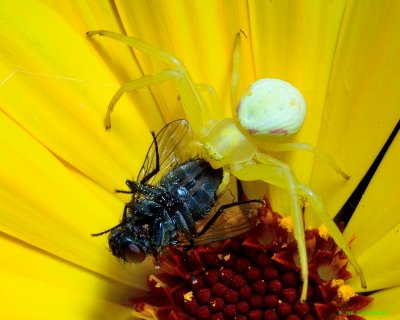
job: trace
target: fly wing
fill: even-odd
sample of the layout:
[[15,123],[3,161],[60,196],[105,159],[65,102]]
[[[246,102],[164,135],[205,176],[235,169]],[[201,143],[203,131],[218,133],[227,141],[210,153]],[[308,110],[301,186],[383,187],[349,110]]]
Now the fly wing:
[[258,209],[261,205],[257,203],[248,203],[246,204],[238,205],[224,210],[217,220],[212,224],[204,234],[194,240],[195,245],[202,245],[234,237],[242,234],[250,230],[256,226],[258,221]]
[[[259,202],[251,202],[249,203],[244,203],[232,206],[233,207],[226,208],[201,236],[197,237],[194,242],[195,245],[202,245],[234,237],[244,233],[250,230],[256,226],[258,222],[258,209],[263,205]],[[200,233],[206,225],[214,216],[216,214],[223,204],[230,204],[234,203],[232,194],[227,188],[223,195],[218,200],[213,209],[208,216],[210,218],[203,219],[196,228]]]
[[[176,120],[164,126],[157,134],[148,151],[143,164],[139,172],[137,179],[138,183],[144,183],[153,185],[157,183],[164,175],[178,164],[187,160],[190,155],[188,152],[189,145],[192,140],[192,133],[190,125],[186,120],[180,119],[181,120]],[[159,158],[159,168],[158,172],[155,172],[157,167],[157,151]],[[153,171],[153,175],[149,178],[149,177]]]

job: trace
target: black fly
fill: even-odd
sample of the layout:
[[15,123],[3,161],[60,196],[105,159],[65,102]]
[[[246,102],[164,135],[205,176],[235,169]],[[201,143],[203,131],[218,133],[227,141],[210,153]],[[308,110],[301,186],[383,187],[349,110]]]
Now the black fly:
[[257,208],[262,201],[254,200],[235,202],[231,193],[227,190],[218,196],[217,191],[222,181],[223,175],[223,169],[213,169],[208,162],[200,158],[187,159],[188,155],[187,149],[191,141],[191,128],[186,120],[177,120],[167,124],[156,136],[152,131],[153,141],[150,147],[136,181],[126,180],[129,191],[117,190],[117,192],[133,194],[131,201],[125,205],[121,222],[110,229],[92,236],[98,236],[109,232],[109,246],[113,255],[125,261],[134,262],[142,262],[148,254],[153,256],[157,266],[158,256],[166,246],[185,246],[189,248],[196,245],[206,244],[239,235],[253,228],[257,223]]

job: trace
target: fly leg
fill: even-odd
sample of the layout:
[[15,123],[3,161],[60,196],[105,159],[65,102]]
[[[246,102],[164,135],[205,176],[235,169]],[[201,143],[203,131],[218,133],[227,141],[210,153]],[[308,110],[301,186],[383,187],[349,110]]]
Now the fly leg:
[[197,279],[194,275],[191,269],[188,252],[194,247],[194,243],[195,223],[187,207],[183,207],[175,213],[175,220],[178,226],[180,231],[185,235],[185,237],[190,244],[183,246],[183,261],[184,265],[188,266],[188,269],[190,273],[190,279],[193,284],[197,283]]
[[110,232],[116,229],[124,224],[126,219],[127,214],[128,206],[126,203],[125,205],[122,218],[120,223],[119,223],[115,226],[109,229],[99,233],[92,234],[90,235],[96,237]]
[[[194,240],[195,224],[192,218],[188,209],[182,207],[183,213],[179,211],[175,213],[175,219],[179,229],[185,236],[189,244],[183,247],[183,260],[185,265],[190,266],[188,256],[188,252],[194,247]],[[191,282],[196,284],[197,280],[190,270]]]
[[[160,190],[150,185],[145,184],[130,180],[126,180],[126,184],[129,188],[130,190],[129,191],[125,190],[116,190],[114,191],[118,193],[131,194],[143,194],[143,195],[156,197],[160,194]],[[142,181],[146,179],[146,181],[159,172],[159,161],[158,150],[156,153],[156,168],[144,177]]]
[[155,147],[156,159],[156,167],[143,178],[140,182],[142,184],[146,183],[149,179],[151,179],[154,175],[158,173],[160,169],[160,163],[159,154],[158,145],[155,134],[153,131],[151,133],[153,138],[153,142]]
[[[156,161],[156,167],[143,178],[140,182],[140,184],[144,184],[156,174],[158,173],[160,169],[160,165],[159,152],[157,140],[154,132],[152,130],[151,134],[153,138],[153,142],[155,147]],[[126,183],[131,190],[130,191],[120,190],[115,190],[115,192],[120,193],[129,193],[133,194],[138,191],[140,191],[140,187],[136,187],[138,184],[133,181],[127,180]]]
[[163,222],[161,218],[156,218],[154,222],[150,224],[149,228],[150,238],[150,245],[152,253],[154,260],[155,268],[159,269],[159,263],[158,258],[159,252],[164,242],[165,236],[165,230]]
[[187,266],[188,271],[189,269],[190,280],[192,284],[196,284],[198,281],[195,275],[193,274],[189,259],[188,258],[189,255],[188,254],[189,251],[194,248],[194,241],[195,240],[191,239],[190,244],[183,247],[183,262],[185,266]]
[[175,219],[177,224],[180,231],[183,232],[186,238],[189,242],[193,241],[193,239],[195,231],[195,223],[191,215],[190,214],[189,210],[185,210],[183,214],[179,211],[175,213]]

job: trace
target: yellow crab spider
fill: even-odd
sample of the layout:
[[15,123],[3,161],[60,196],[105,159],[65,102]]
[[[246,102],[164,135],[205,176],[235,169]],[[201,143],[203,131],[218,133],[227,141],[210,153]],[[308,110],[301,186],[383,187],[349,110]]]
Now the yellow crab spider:
[[[282,151],[303,150],[312,153],[326,162],[345,179],[349,178],[330,157],[315,147],[302,143],[280,143],[277,138],[289,136],[297,132],[303,123],[306,107],[303,97],[295,87],[284,81],[276,79],[261,79],[252,84],[237,104],[237,96],[239,79],[240,49],[240,32],[236,36],[233,61],[230,96],[232,111],[235,118],[227,118],[220,120],[212,120],[210,116],[213,105],[207,105],[202,95],[205,86],[195,83],[182,62],[173,55],[137,39],[105,30],[88,31],[87,36],[99,35],[106,36],[124,43],[167,64],[169,68],[152,75],[147,75],[124,84],[116,93],[109,104],[106,116],[106,129],[111,127],[110,116],[116,103],[124,93],[149,85],[175,79],[186,116],[194,131],[197,147],[202,149],[213,167],[224,169],[223,187],[228,183],[230,174],[243,181],[251,181],[260,180],[285,189],[288,193],[292,219],[294,224],[293,231],[298,247],[303,286],[300,301],[306,301],[308,282],[308,267],[303,218],[299,197],[305,199],[317,214],[338,246],[343,250],[360,278],[362,287],[366,289],[366,283],[359,265],[343,236],[328,214],[320,197],[309,187],[299,182],[288,165],[266,154],[269,151]],[[212,92],[212,87],[205,88]]]

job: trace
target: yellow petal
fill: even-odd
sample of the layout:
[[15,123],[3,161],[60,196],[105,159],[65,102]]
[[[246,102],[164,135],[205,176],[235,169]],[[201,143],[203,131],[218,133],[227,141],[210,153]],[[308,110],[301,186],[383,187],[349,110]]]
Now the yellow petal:
[[400,249],[398,245],[400,238],[400,224],[398,196],[400,192],[400,186],[398,182],[400,179],[400,171],[398,171],[400,150],[400,135],[393,142],[386,154],[370,183],[345,231],[345,237],[349,239],[354,236],[355,240],[352,244],[352,248],[364,272],[369,291],[400,284],[400,270],[396,267],[400,262]]
[[400,61],[398,57],[400,50],[399,34],[400,30],[400,1],[381,2],[350,1],[346,7],[332,68],[332,72],[327,93],[325,110],[323,115],[318,146],[334,157],[344,171],[350,175],[350,181],[345,181],[325,164],[315,160],[315,168],[313,172],[312,185],[322,196],[327,205],[329,211],[332,215],[336,214],[362,178],[379,152],[400,117],[400,97],[398,93],[398,84],[400,80]]
[[[398,244],[400,240],[400,223],[387,232],[385,236],[381,237],[377,242],[372,245],[363,253],[355,256],[363,271],[367,284],[367,289],[365,290],[371,291],[395,286],[400,284],[400,272],[397,267],[400,262],[400,252]],[[361,291],[360,285],[356,276],[348,282],[359,291]]]
[[[32,5],[13,6],[2,2],[0,10],[9,12],[1,26],[2,44],[8,48],[3,50],[7,63],[0,72],[4,78],[0,90],[0,100],[2,110],[34,137],[59,157],[108,189],[115,188],[139,169],[147,148],[151,141],[151,136],[142,134],[150,131],[146,122],[157,123],[157,129],[162,126],[159,115],[146,114],[149,119],[142,118],[143,111],[137,111],[123,99],[113,120],[118,124],[111,134],[104,130],[104,118],[107,105],[119,85],[109,68],[95,51],[92,41],[86,37],[85,30],[78,32],[72,28],[68,21],[61,19],[57,12],[38,2],[32,1]],[[38,16],[47,21],[46,24],[37,22]],[[147,104],[145,112],[149,112],[151,107]],[[123,50],[128,50],[123,44]]]
[[[43,278],[39,271],[26,274],[21,268],[8,263],[4,274],[9,275],[7,285],[11,309],[19,307],[20,289],[26,285],[33,301],[26,309],[18,310],[25,317],[40,318],[27,312],[44,312],[40,310],[31,311],[46,292],[57,292],[71,305],[65,312],[65,318],[97,318],[114,316],[114,302],[95,295],[95,287],[114,293],[121,282],[124,290],[140,286],[136,279],[144,280],[145,265],[141,268],[134,268],[135,282],[131,279],[132,268],[123,269],[106,251],[106,238],[92,239],[89,234],[111,226],[119,219],[123,203],[110,193],[115,188],[123,188],[123,182],[137,173],[151,139],[149,129],[159,130],[163,122],[181,116],[182,110],[174,82],[146,88],[122,98],[113,115],[112,132],[105,132],[103,123],[107,103],[121,83],[166,67],[156,61],[109,39],[86,38],[85,31],[105,28],[132,35],[176,54],[191,71],[196,82],[206,82],[215,86],[223,101],[221,107],[229,115],[228,91],[233,38],[241,28],[247,36],[242,42],[243,58],[241,92],[257,77],[276,77],[289,81],[298,87],[307,100],[309,111],[304,127],[294,140],[316,144],[333,156],[353,178],[347,183],[323,163],[316,161],[318,167],[314,172],[313,185],[324,197],[332,214],[341,206],[367,169],[399,117],[397,88],[400,72],[398,35],[400,30],[399,4],[395,2],[334,1],[321,3],[272,1],[222,3],[213,1],[179,1],[137,2],[117,1],[43,2],[28,0],[23,2],[1,2],[0,9],[3,14],[0,26],[0,118],[2,154],[0,162],[7,171],[0,174],[5,188],[0,190],[3,207],[1,218],[4,233],[32,244],[43,257],[37,258],[10,245],[5,257],[23,266],[25,257],[43,267],[50,278]],[[393,266],[398,264],[394,245],[398,239],[394,218],[391,214],[385,227],[383,222],[378,228],[381,239],[377,236],[368,249],[363,248],[360,261],[365,266],[385,252],[388,257],[372,264],[376,270],[366,268],[366,276],[372,278],[369,289],[392,285],[399,279]],[[308,182],[314,158],[300,153],[280,157],[293,167],[301,182]],[[47,261],[48,253],[60,257],[72,269],[79,265],[83,275]],[[55,319],[57,309],[64,310],[53,294],[46,301],[50,318]],[[104,304],[107,311],[93,317],[87,308]],[[68,275],[63,281],[51,277],[52,270]],[[38,287],[44,288],[42,294],[34,295]],[[71,285],[64,280],[72,277]],[[87,282],[89,288],[80,288]]]
[[[283,1],[256,1],[250,2],[251,26],[251,31],[254,59],[256,70],[256,78],[266,77],[279,78],[289,82],[296,86],[304,96],[308,108],[305,122],[300,131],[293,140],[316,145],[320,126],[325,97],[331,70],[331,63],[336,51],[337,39],[340,29],[345,1],[337,1],[333,3],[321,2],[299,2],[291,3]],[[300,181],[307,183],[311,174],[312,158],[302,152],[279,156],[292,166]],[[320,30],[317,37],[314,30]],[[327,25],[327,28],[320,28],[321,25]]]
[[[316,133],[319,129],[331,70],[331,64],[336,51],[337,39],[339,33],[346,2],[342,1],[313,3],[302,2],[290,3],[283,1],[255,1],[249,3],[250,26],[251,28],[250,37],[256,74],[255,79],[266,77],[277,78],[290,82],[298,88],[305,98],[307,106],[307,113],[305,121],[300,131],[290,140],[303,142],[316,145],[318,137]],[[313,157],[302,152],[292,152],[288,153],[273,154],[280,159],[289,164],[301,182],[308,183],[311,173],[313,162]],[[287,204],[287,195],[279,189],[270,188],[270,194],[273,208],[283,214],[288,214],[290,210]],[[320,28],[320,24],[329,25],[329,28]],[[315,30],[319,30],[319,35],[315,36]],[[245,40],[242,47],[246,46]]]
[[[235,34],[241,29],[250,36],[248,24],[248,10],[246,2],[226,3],[215,1],[188,1],[172,0],[174,1],[138,2],[133,6],[127,1],[115,1],[128,35],[132,35],[153,45],[175,54],[185,65],[193,76],[195,82],[211,84],[217,91],[223,102],[220,108],[224,109],[226,114],[230,114],[229,95],[229,87],[232,53]],[[177,93],[175,84],[162,84],[162,93],[158,89],[154,92],[161,107],[167,103],[168,109],[175,111],[175,116],[181,112],[181,107],[175,105]],[[251,62],[250,58],[251,46],[250,39],[243,39],[243,80],[240,91],[244,92],[249,83],[255,80],[251,70]],[[160,64],[156,60],[136,53],[138,59],[146,74],[154,72],[160,68]],[[147,27],[150,20],[152,27]]]
[[400,306],[397,302],[400,294],[400,287],[393,287],[395,288],[386,289],[375,293],[370,296],[374,299],[365,309],[358,311],[359,315],[367,319],[374,319],[381,320],[379,319],[390,320],[396,320],[400,318]]
[[[3,275],[6,280],[2,282],[3,286],[0,294],[0,298],[3,302],[2,311],[2,316],[6,319],[110,319],[128,319],[130,314],[129,309],[117,303],[111,303],[103,299],[79,293],[78,288],[71,290],[62,287],[55,284],[42,281],[29,277],[25,277],[15,273],[4,272]],[[81,281],[86,281],[81,276]]]
[[113,280],[52,255],[16,239],[2,235],[0,239],[3,254],[8,259],[2,259],[0,267],[2,288],[0,295],[2,302],[2,317],[10,319],[21,319],[29,315],[29,318],[52,319],[56,318],[65,319],[109,319],[114,312],[116,317],[125,319],[130,312],[123,304],[136,294],[144,294],[141,291]]
[[[93,184],[90,191],[81,182],[84,178],[78,179],[57,158],[14,123],[0,113],[0,126],[3,132],[0,136],[1,152],[0,163],[2,168],[6,168],[0,172],[3,188],[0,189],[0,196],[2,200],[2,209],[1,213],[2,231],[14,237],[20,239],[71,262],[126,283],[133,283],[129,276],[111,256],[105,250],[105,239],[96,241],[89,235],[94,232],[98,232],[114,225],[122,212],[123,203],[107,192],[90,182],[85,184]],[[144,277],[145,267],[135,270],[139,276],[134,284],[144,287]]]
[[[352,245],[354,251],[358,256],[367,251],[400,223],[398,194],[400,194],[400,175],[399,166],[400,144],[400,136],[397,136],[388,150],[375,174],[369,184],[345,231],[345,235],[349,238],[354,234],[356,239]],[[385,255],[391,252],[386,252]]]

